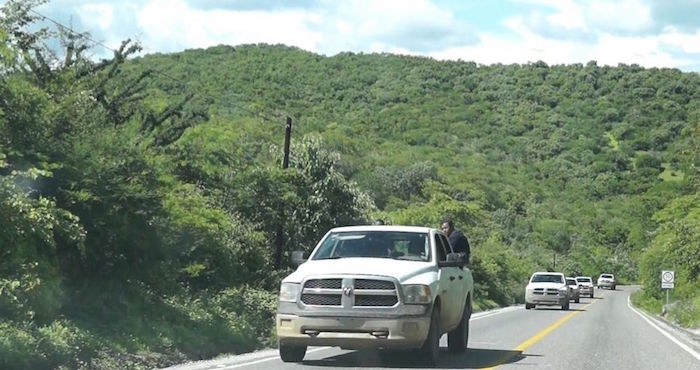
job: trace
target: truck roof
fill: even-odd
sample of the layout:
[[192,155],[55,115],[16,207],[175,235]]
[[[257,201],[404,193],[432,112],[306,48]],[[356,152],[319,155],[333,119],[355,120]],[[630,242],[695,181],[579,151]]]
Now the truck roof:
[[531,275],[558,275],[565,276],[563,273],[559,272],[555,272],[537,271],[539,272],[535,272]]
[[438,232],[440,231],[434,228],[415,226],[393,225],[357,225],[355,226],[351,226],[337,227],[330,230],[332,232],[341,232],[364,231],[392,231],[405,232],[424,233],[428,233],[432,230]]

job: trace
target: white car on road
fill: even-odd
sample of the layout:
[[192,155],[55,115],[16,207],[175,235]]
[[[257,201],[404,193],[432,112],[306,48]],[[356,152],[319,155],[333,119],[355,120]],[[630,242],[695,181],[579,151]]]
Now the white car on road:
[[572,300],[576,303],[580,303],[580,289],[575,279],[571,277],[566,277],[566,281],[568,286],[569,286],[569,296],[570,300]]
[[563,310],[569,310],[569,287],[566,282],[564,274],[557,272],[535,272],[531,277],[529,283],[526,288],[525,301],[525,308],[529,309],[533,308],[537,305],[546,305],[551,306],[560,305]]
[[576,281],[579,286],[581,295],[586,295],[593,299],[594,296],[594,288],[592,278],[587,276],[576,276]]
[[597,285],[599,289],[606,287],[610,289],[615,290],[616,288],[616,283],[615,278],[613,274],[601,274],[599,278],[598,277]]

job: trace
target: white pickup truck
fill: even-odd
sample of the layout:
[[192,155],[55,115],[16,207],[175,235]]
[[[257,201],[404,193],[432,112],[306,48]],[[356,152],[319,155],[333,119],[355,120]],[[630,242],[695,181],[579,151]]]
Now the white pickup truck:
[[569,310],[570,306],[570,298],[569,289],[564,274],[559,272],[535,272],[531,277],[526,289],[525,300],[525,308],[529,309],[533,308],[537,305],[560,305],[563,310]]
[[435,364],[439,355],[439,340],[443,333],[448,333],[448,347],[451,352],[464,352],[467,346],[473,295],[473,277],[461,255],[453,253],[447,238],[440,230],[422,227],[402,226],[351,226],[331,229],[320,241],[307,260],[298,252],[294,252],[293,259],[300,264],[296,271],[285,278],[281,284],[276,324],[280,356],[284,362],[301,362],[308,346],[336,346],[348,349],[419,349],[419,359],[429,364]]

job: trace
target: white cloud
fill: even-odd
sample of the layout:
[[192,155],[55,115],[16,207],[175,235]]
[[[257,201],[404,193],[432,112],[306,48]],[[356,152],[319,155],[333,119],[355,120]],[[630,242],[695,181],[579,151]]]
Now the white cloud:
[[326,21],[322,28],[325,37],[320,50],[328,54],[334,54],[341,51],[354,50],[385,51],[396,49],[418,52],[424,52],[458,44],[474,42],[474,38],[466,24],[458,21],[452,12],[438,6],[427,0],[388,0],[382,1],[359,0],[355,1],[325,1],[323,16]]
[[101,30],[106,30],[112,26],[113,16],[114,11],[113,6],[107,3],[99,3],[95,4],[87,4],[83,5],[78,8],[78,14],[82,22],[86,25],[91,28],[97,27]]
[[[55,0],[45,6],[53,4],[66,22],[71,13],[79,15],[80,27],[92,31],[95,38],[117,48],[120,40],[137,37],[141,41],[146,52],[174,52],[189,48],[203,48],[219,44],[280,43],[327,55],[344,51],[363,52],[386,52],[415,55],[426,55],[441,59],[473,60],[482,63],[524,63],[542,60],[549,64],[580,63],[595,60],[602,64],[634,63],[646,66],[666,66],[697,69],[700,50],[700,21],[695,28],[686,23],[681,29],[669,26],[662,29],[655,23],[649,0],[622,0],[614,2],[603,0],[511,0],[521,4],[505,18],[494,18],[488,30],[479,31],[469,24],[469,15],[445,5],[438,5],[432,0],[345,0],[296,0],[284,3],[249,1],[244,3],[210,0],[205,7],[197,0],[104,0],[87,4],[80,0]],[[478,24],[486,24],[484,18]]]
[[543,38],[533,35],[529,36],[524,39],[506,37],[494,34],[480,34],[481,43],[471,46],[451,48],[430,54],[433,58],[442,59],[459,59],[473,61],[483,64],[503,63],[503,64],[536,62],[542,60],[549,64],[556,64],[580,62],[580,50],[574,43]]
[[585,15],[583,9],[578,5],[572,1],[565,1],[564,0],[551,3],[558,9],[555,14],[547,16],[546,19],[549,24],[569,30],[586,30],[587,28]]
[[[537,28],[545,28],[560,29],[569,31],[576,30],[584,32],[601,31],[616,31],[637,32],[650,29],[653,25],[651,14],[651,4],[642,0],[618,0],[614,1],[604,0],[577,1],[572,0],[515,0],[518,2],[537,5],[535,9],[530,12],[528,23]],[[543,15],[550,12],[551,14]]]
[[694,33],[683,33],[674,27],[665,27],[659,38],[661,43],[681,50],[686,53],[691,53],[700,54],[700,28]]
[[438,59],[453,59],[472,60],[482,64],[505,63],[503,64],[517,63],[521,64],[542,60],[549,64],[561,64],[584,63],[595,59],[600,65],[637,64],[647,67],[676,67],[689,66],[696,62],[688,58],[676,56],[661,47],[665,45],[679,48],[688,53],[700,53],[700,32],[693,35],[681,34],[673,29],[660,35],[642,36],[618,36],[608,33],[601,33],[594,43],[584,44],[575,41],[559,40],[540,36],[530,31],[525,32],[516,37],[491,34],[481,34],[479,44],[471,46],[451,48],[429,54]]
[[632,37],[617,36],[609,34],[605,34],[600,36],[598,41],[588,52],[603,64],[614,65],[621,63],[631,64],[635,63],[647,67],[674,67],[679,64],[687,64],[689,61],[675,58],[667,52],[663,51],[659,46],[660,42],[660,36]]
[[585,63],[593,59],[601,64],[616,65],[620,63],[637,64],[648,67],[675,67],[690,66],[697,63],[682,53],[698,53],[700,49],[700,29],[694,34],[683,33],[669,26],[660,33],[654,34],[650,32],[653,25],[649,5],[636,0],[624,0],[617,2],[599,1],[584,2],[569,0],[526,0],[520,1],[539,6],[523,14],[514,15],[503,20],[502,25],[511,32],[506,34],[484,33],[479,34],[480,41],[476,46],[451,48],[430,54],[437,58],[474,60],[480,63],[524,63],[542,60],[550,64]]
[[601,1],[591,1],[586,7],[586,18],[597,28],[602,29],[634,32],[647,30],[654,25],[651,16],[651,9],[650,4],[637,0]]
[[262,11],[241,11],[216,9],[208,10],[193,9],[181,0],[154,0],[142,8],[138,17],[138,25],[144,37],[144,45],[159,45],[159,51],[173,51],[188,48],[201,48],[221,44],[235,45],[245,43],[279,43],[296,46],[315,52],[318,44],[323,38],[321,34],[310,29],[310,25],[318,22],[318,17],[313,14],[296,10]]
[[217,8],[207,9],[193,8],[181,0],[153,0],[142,7],[138,15],[138,26],[145,45],[158,45],[158,51],[174,51],[186,48],[202,48],[222,43],[234,45],[245,43],[282,43],[325,54],[333,54],[344,51],[384,52],[394,50],[416,53],[464,43],[468,44],[475,40],[473,33],[468,32],[466,27],[459,24],[452,13],[436,6],[428,0],[394,0],[380,1],[360,0],[352,2],[326,1],[317,9],[298,9],[290,8],[266,10],[230,10]]

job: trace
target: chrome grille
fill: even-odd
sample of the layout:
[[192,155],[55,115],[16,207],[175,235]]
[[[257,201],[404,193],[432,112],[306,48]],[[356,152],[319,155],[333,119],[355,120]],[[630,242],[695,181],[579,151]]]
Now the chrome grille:
[[341,289],[342,285],[342,279],[314,279],[312,280],[308,280],[305,284],[304,288],[310,288],[331,289]]
[[357,279],[355,282],[355,290],[394,290],[395,288],[394,283],[390,281],[382,280]]
[[341,306],[341,295],[317,294],[302,294],[301,300],[304,304],[309,305],[334,306]]
[[535,288],[533,292],[533,294],[538,295],[544,295],[553,296],[558,295],[558,291],[557,289],[549,288]]
[[398,301],[397,296],[393,295],[376,296],[372,296],[356,295],[355,300],[355,306],[361,306],[368,307],[366,306],[375,307],[387,307],[394,306]]
[[392,307],[398,304],[398,292],[394,281],[389,280],[346,277],[333,277],[328,279],[322,278],[313,278],[304,282],[301,297],[301,303],[311,306],[358,307]]

